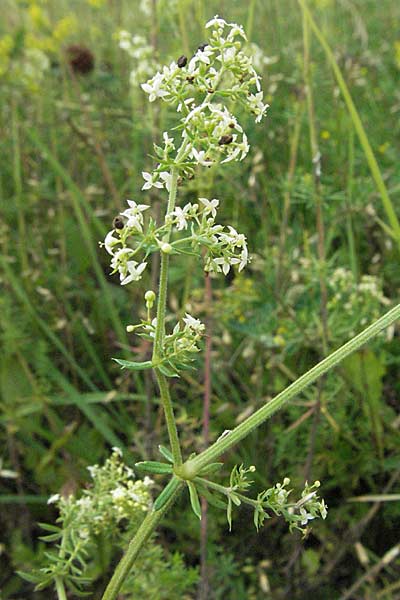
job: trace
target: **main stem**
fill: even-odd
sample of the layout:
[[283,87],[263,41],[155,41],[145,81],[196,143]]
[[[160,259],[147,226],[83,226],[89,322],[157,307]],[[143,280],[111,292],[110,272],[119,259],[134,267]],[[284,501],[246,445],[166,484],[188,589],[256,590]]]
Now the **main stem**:
[[63,581],[60,577],[55,578],[57,596],[58,600],[67,600],[67,597]]
[[[162,356],[162,349],[165,332],[165,321],[167,290],[168,284],[169,254],[161,251],[161,260],[159,289],[157,309],[157,321],[153,351],[153,363],[156,363]],[[163,406],[174,463],[178,466],[182,464],[182,457],[171,399],[169,391],[168,383],[165,376],[155,367],[155,372],[160,391],[161,402]],[[171,172],[171,179],[169,196],[167,210],[167,214],[171,213],[174,209],[176,200],[178,171],[174,167]],[[171,233],[171,226],[169,226],[163,240],[164,244],[169,242]]]
[[131,541],[125,554],[119,563],[103,595],[102,600],[115,600],[119,593],[124,582],[128,576],[135,561],[141,550],[149,538],[156,528],[162,518],[169,508],[173,505],[183,486],[183,481],[182,485],[178,487],[163,507],[157,511],[151,510],[145,518]]

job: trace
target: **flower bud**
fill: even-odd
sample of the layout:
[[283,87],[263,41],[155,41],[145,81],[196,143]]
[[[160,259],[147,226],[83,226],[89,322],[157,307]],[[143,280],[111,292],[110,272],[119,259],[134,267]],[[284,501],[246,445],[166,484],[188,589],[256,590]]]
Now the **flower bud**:
[[134,331],[134,327],[133,325],[129,325],[126,327],[126,331],[129,333],[133,332]]
[[144,297],[146,302],[146,307],[150,309],[153,307],[155,299],[156,299],[156,294],[151,290],[150,290],[146,292]]
[[283,481],[283,485],[286,486],[290,484],[290,479],[287,477],[285,477]]

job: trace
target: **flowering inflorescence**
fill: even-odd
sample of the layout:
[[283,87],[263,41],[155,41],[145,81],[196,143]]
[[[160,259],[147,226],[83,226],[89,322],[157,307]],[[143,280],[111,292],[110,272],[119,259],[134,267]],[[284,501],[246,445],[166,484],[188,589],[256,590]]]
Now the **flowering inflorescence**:
[[325,519],[327,515],[327,507],[323,499],[319,498],[317,491],[321,483],[317,481],[310,485],[306,482],[300,498],[294,502],[289,499],[292,490],[288,489],[291,480],[286,477],[282,483],[277,483],[272,487],[259,493],[256,499],[251,499],[244,495],[248,490],[252,483],[248,475],[255,472],[255,467],[251,466],[247,468],[242,465],[233,467],[230,477],[230,485],[226,487],[214,483],[202,478],[195,479],[199,486],[199,491],[204,494],[212,503],[214,498],[210,496],[210,492],[214,491],[224,495],[227,499],[227,504],[220,507],[226,509],[229,528],[232,528],[232,510],[234,505],[239,506],[243,503],[251,506],[254,511],[254,524],[257,530],[264,524],[265,520],[271,518],[271,513],[284,518],[289,525],[290,532],[296,529],[306,533],[308,522],[318,517]]
[[152,102],[159,98],[176,108],[181,117],[177,129],[181,135],[181,143],[178,149],[174,139],[164,133],[164,147],[154,147],[160,163],[151,174],[145,173],[145,189],[151,186],[168,188],[168,175],[172,165],[178,167],[181,175],[191,174],[196,165],[210,166],[215,163],[243,159],[250,150],[246,135],[236,118],[226,106],[227,102],[239,104],[254,115],[258,123],[265,115],[268,105],[263,102],[260,79],[252,64],[252,59],[244,52],[243,47],[246,37],[242,27],[216,17],[205,25],[211,34],[208,41],[200,46],[191,58],[183,56],[164,67],[142,86]]
[[46,554],[50,564],[35,572],[24,576],[37,584],[37,589],[42,589],[60,579],[73,591],[80,592],[83,586],[90,581],[87,576],[88,567],[98,550],[98,542],[99,536],[115,542],[123,537],[128,526],[131,531],[135,529],[145,513],[151,509],[152,501],[150,490],[154,482],[146,475],[143,480],[135,480],[133,471],[122,462],[122,454],[119,448],[113,448],[112,456],[101,466],[95,465],[88,467],[92,482],[79,496],[55,494],[49,498],[48,503],[56,505],[59,515],[57,522],[60,526],[41,525],[49,534],[43,538],[46,542],[57,542],[58,553]]
[[[215,222],[219,200],[215,199],[199,198],[199,203],[189,203],[182,207],[177,207],[166,215],[164,224],[157,228],[153,220],[149,219],[149,225],[143,233],[143,213],[150,207],[128,199],[129,208],[122,212],[114,224],[115,228],[108,233],[103,243],[106,250],[112,257],[110,265],[113,273],[119,273],[121,286],[140,279],[147,265],[146,258],[150,253],[160,250],[165,253],[184,254],[193,253],[203,255],[204,269],[209,272],[222,272],[226,275],[232,266],[236,266],[239,272],[248,264],[249,258],[246,237],[238,232],[231,226],[225,227]],[[190,225],[190,235],[167,242],[163,239],[167,230],[172,227],[178,232],[187,231]],[[135,260],[140,251],[143,255],[139,260]]]

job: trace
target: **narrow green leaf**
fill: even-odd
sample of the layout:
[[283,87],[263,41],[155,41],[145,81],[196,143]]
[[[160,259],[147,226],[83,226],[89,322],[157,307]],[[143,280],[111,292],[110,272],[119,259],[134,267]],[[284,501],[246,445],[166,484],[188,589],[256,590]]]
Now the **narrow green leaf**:
[[228,497],[227,513],[227,518],[229,526],[229,531],[231,531],[232,527],[232,502],[230,497]]
[[189,489],[191,505],[194,513],[201,521],[201,510],[200,503],[197,491],[195,484],[191,481],[187,481],[186,483],[187,483]]
[[159,474],[172,473],[172,465],[164,463],[155,461],[142,461],[135,464],[135,467],[140,471],[151,473]]
[[241,501],[240,499],[235,493],[231,492],[229,495],[229,496],[232,501],[236,506],[240,506],[241,505]]
[[153,507],[154,511],[160,510],[166,503],[177,489],[179,485],[179,480],[174,476],[163,490],[156,500]]
[[165,364],[164,363],[160,363],[157,367],[160,372],[167,377],[171,377],[169,378],[175,377],[179,377],[178,373],[177,373]]
[[160,446],[158,447],[160,452],[169,462],[173,464],[174,462],[173,456],[169,449],[162,445],[158,445]]
[[151,361],[140,362],[136,362],[120,359],[113,358],[112,360],[113,360],[119,364],[122,368],[122,369],[137,370],[142,370],[149,369],[153,366]]

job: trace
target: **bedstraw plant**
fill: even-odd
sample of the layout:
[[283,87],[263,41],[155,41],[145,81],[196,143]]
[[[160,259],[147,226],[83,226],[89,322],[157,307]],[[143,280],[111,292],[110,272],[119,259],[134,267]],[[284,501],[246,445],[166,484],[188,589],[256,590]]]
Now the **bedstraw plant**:
[[[250,260],[246,236],[230,225],[224,226],[218,222],[219,199],[202,197],[181,206],[176,199],[179,186],[196,176],[200,169],[245,159],[249,151],[249,141],[237,115],[248,111],[259,124],[266,115],[268,105],[264,102],[261,81],[249,56],[246,35],[240,24],[228,23],[217,16],[206,24],[208,38],[191,57],[182,55],[141,85],[150,102],[163,101],[175,110],[177,120],[174,129],[163,133],[161,142],[154,147],[156,164],[152,171],[143,173],[143,192],[155,187],[168,193],[164,217],[157,223],[151,215],[150,206],[138,199],[127,201],[128,207],[114,220],[113,227],[102,243],[110,258],[111,269],[123,286],[140,282],[154,252],[161,255],[158,291],[145,291],[146,317],[136,324],[127,325],[128,334],[141,336],[152,344],[152,358],[143,362],[115,359],[122,369],[137,371],[152,369],[157,380],[169,438],[170,448],[159,446],[160,460],[136,463],[137,470],[145,474],[160,474],[169,479],[159,497],[153,503],[146,497],[145,515],[104,592],[103,600],[115,600],[129,577],[132,567],[165,513],[171,508],[180,492],[185,488],[194,513],[201,519],[200,496],[205,497],[210,504],[226,511],[230,529],[233,509],[244,503],[253,509],[255,527],[259,529],[272,514],[283,517],[291,529],[305,531],[310,521],[318,517],[327,518],[327,507],[318,494],[320,482],[306,483],[298,499],[294,499],[288,476],[252,499],[248,495],[254,466],[237,465],[233,468],[228,485],[215,482],[214,477],[222,465],[218,458],[237,444],[287,402],[398,318],[400,310],[397,306],[323,360],[232,430],[225,432],[207,449],[184,460],[170,392],[170,382],[184,370],[193,368],[196,355],[200,351],[205,327],[197,317],[187,314],[170,329],[166,327],[168,280],[170,260],[195,256],[209,276],[226,275],[232,270],[243,271]],[[64,583],[59,577],[62,570],[57,572],[56,588],[60,598],[65,598]],[[118,489],[125,499],[134,484],[125,481]],[[89,547],[89,532],[82,537],[83,530],[76,538],[81,545]],[[69,501],[62,501],[63,524]],[[75,550],[68,547],[68,557]],[[53,535],[63,536],[57,529]]]

